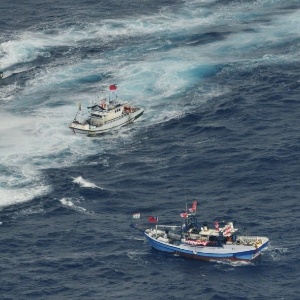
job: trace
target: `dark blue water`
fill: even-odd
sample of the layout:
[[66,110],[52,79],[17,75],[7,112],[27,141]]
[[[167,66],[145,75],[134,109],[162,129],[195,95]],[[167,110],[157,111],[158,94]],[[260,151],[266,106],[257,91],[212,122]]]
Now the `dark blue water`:
[[[300,90],[300,2],[295,0],[218,1],[214,0],[193,1],[42,1],[32,0],[17,4],[2,0],[0,4],[0,69],[5,74],[0,83],[0,169],[1,272],[0,299],[299,299],[299,210]],[[198,216],[202,221],[231,220],[242,233],[269,237],[271,244],[256,263],[234,263],[204,262],[185,259],[151,249],[140,233],[130,228],[133,213],[141,212],[141,223],[145,223],[150,215],[158,216],[161,224],[181,222],[179,214],[184,209],[186,200],[190,202],[198,200]],[[139,122],[98,138],[75,136],[68,128],[80,102],[86,107],[112,83],[118,83],[118,97],[145,108],[144,116]]]

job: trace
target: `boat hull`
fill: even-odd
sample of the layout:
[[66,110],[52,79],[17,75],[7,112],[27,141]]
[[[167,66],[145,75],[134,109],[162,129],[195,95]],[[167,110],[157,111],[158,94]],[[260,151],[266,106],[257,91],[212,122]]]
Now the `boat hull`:
[[268,247],[269,240],[264,237],[259,239],[263,239],[263,243],[259,247],[242,245],[236,245],[208,246],[195,246],[179,243],[176,245],[161,241],[160,241],[148,234],[149,233],[144,232],[145,235],[148,241],[153,248],[162,251],[176,254],[176,255],[188,257],[195,259],[206,260],[233,260],[248,261],[252,261],[256,259],[260,256],[261,252]]
[[75,133],[84,134],[90,136],[94,136],[102,134],[113,130],[124,126],[135,121],[143,115],[144,109],[140,108],[135,111],[131,113],[121,115],[120,117],[110,121],[100,126],[92,126],[87,123],[72,122],[70,126],[68,127]]

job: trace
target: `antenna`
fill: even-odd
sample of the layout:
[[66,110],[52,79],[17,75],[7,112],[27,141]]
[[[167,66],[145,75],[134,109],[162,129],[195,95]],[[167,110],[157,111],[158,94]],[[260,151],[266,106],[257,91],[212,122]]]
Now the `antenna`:
[[187,212],[187,201],[186,192],[186,188],[184,187],[185,192],[185,196],[186,208],[186,214]]

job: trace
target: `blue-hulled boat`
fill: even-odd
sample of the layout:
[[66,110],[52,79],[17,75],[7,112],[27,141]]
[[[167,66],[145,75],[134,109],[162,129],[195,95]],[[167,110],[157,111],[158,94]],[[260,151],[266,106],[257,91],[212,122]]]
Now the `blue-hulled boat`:
[[[229,260],[252,261],[259,257],[264,249],[268,248],[269,240],[267,237],[259,236],[249,236],[236,234],[238,229],[234,228],[233,223],[229,222],[222,224],[215,222],[213,228],[209,228],[207,224],[200,226],[196,217],[196,202],[194,202],[191,211],[180,214],[184,219],[183,224],[179,226],[167,225],[159,225],[157,224],[153,227],[142,230],[146,238],[152,247],[158,250],[172,253],[180,256],[184,256],[196,259],[209,260]],[[141,230],[140,224],[132,224],[132,227]]]

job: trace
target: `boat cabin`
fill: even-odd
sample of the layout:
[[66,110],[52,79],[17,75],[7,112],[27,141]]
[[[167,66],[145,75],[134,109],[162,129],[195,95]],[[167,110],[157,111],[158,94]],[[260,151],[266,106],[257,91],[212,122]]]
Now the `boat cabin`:
[[228,222],[224,227],[220,228],[217,222],[215,224],[215,228],[210,229],[206,223],[201,227],[199,225],[195,215],[188,215],[182,228],[182,238],[183,242],[189,244],[193,245],[214,246],[222,244],[229,244],[235,242],[236,238],[235,232],[238,230],[233,227],[233,222]]
[[97,126],[105,125],[104,124],[122,117],[123,114],[124,106],[120,104],[112,105],[114,104],[108,104],[104,101],[102,101],[100,105],[96,105],[92,107],[91,106],[90,122],[89,120],[90,125]]

